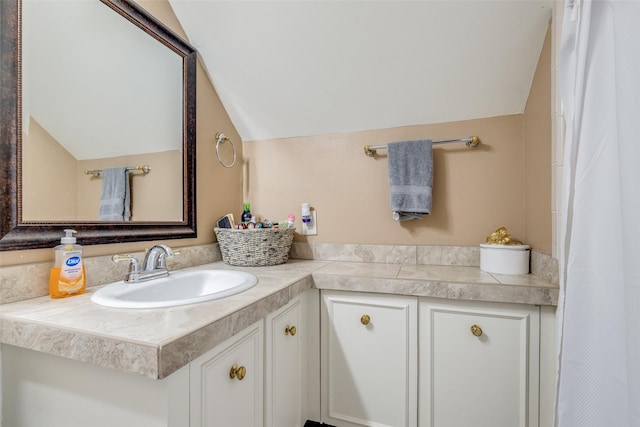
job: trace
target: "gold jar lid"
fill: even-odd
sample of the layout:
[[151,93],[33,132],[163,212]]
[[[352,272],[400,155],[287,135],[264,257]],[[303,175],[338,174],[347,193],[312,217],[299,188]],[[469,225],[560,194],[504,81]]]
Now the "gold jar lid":
[[523,243],[517,239],[513,239],[509,233],[506,227],[501,227],[486,237],[486,243],[489,244],[512,245],[522,245]]

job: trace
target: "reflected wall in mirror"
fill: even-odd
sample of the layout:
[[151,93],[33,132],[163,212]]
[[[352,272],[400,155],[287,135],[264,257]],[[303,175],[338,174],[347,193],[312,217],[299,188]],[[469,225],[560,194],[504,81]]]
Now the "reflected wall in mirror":
[[[84,244],[195,237],[195,49],[130,0],[87,0],[72,2],[51,0],[3,0],[0,4],[2,18],[2,99],[0,201],[2,216],[0,223],[0,250],[49,247],[58,240],[63,228],[76,228]],[[130,184],[131,222],[101,222],[98,215],[103,184],[102,176],[84,172],[118,166],[134,167],[140,165],[150,165],[150,173],[129,172]]]
[[[132,221],[182,221],[182,190],[180,185],[182,176],[182,58],[145,32],[136,27],[99,1],[22,0],[22,220],[27,221],[91,221],[99,220],[98,210],[101,193],[101,176],[85,175],[84,170],[95,170],[122,165],[151,165],[153,174],[130,173]],[[162,189],[162,197],[158,197],[154,189]],[[82,52],[70,56],[66,52]]]

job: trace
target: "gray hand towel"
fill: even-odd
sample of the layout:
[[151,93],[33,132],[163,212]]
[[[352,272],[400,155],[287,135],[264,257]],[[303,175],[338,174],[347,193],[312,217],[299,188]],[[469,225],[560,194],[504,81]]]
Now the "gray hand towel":
[[388,170],[390,190],[390,203],[394,219],[400,221],[411,219],[418,219],[430,214],[432,201],[433,167],[432,140],[420,140],[388,143]]
[[130,221],[130,192],[129,173],[125,167],[115,167],[113,168],[105,168],[102,172],[102,191],[99,210],[99,219],[109,221]]

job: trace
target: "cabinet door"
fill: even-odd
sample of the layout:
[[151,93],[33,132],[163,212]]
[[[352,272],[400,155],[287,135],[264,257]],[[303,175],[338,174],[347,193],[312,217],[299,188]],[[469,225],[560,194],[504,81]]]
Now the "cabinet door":
[[322,386],[322,422],[337,426],[388,426],[392,427],[415,426],[417,415],[417,298],[404,296],[323,291],[321,316]]
[[420,427],[495,427],[538,426],[539,308],[534,306],[422,299],[420,303],[420,356],[419,415]]
[[303,363],[305,359],[304,351],[305,347],[306,326],[304,322],[304,305],[302,297],[298,297],[281,309],[266,318],[266,348],[265,363],[266,369],[265,376],[266,380],[265,393],[265,427],[300,427],[304,424],[303,413],[303,403],[306,395],[305,390]]
[[262,385],[263,365],[263,327],[260,321],[201,356],[192,362],[190,368],[191,413],[190,427],[240,427],[263,426]]

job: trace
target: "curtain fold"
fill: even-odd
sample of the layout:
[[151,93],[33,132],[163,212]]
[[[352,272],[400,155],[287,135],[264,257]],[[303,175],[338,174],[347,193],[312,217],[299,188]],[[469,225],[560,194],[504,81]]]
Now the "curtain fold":
[[558,353],[558,375],[555,425],[561,427],[614,426],[640,426],[640,0],[612,0],[592,1],[566,1],[561,41],[559,85],[566,127],[560,224],[563,234],[560,250],[561,287],[558,309],[559,340]]

